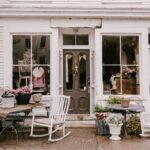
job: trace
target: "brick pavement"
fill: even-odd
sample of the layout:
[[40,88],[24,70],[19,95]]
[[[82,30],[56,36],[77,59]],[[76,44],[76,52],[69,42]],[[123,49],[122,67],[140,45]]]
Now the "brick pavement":
[[109,139],[109,136],[97,136],[95,133],[95,128],[67,128],[67,130],[71,130],[71,132],[72,132],[70,136],[58,142],[52,143],[47,141],[48,137],[40,138],[34,138],[29,136],[29,132],[26,132],[24,138],[20,135],[19,141],[17,142],[15,138],[15,135],[12,133],[2,138],[1,136],[0,141],[0,150],[149,150],[150,148],[150,139],[148,138],[134,137],[128,137],[125,139],[120,140],[122,141],[113,141]]

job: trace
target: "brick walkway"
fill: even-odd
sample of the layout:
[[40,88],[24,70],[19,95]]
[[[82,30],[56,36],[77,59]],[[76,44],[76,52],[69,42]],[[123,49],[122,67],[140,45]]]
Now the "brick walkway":
[[19,141],[17,142],[13,133],[10,134],[6,137],[0,138],[0,150],[149,150],[150,148],[150,139],[146,138],[134,137],[128,137],[125,139],[120,140],[122,141],[112,141],[106,136],[97,136],[95,133],[95,128],[70,128],[66,129],[71,131],[72,132],[70,136],[58,142],[52,143],[47,141],[48,137],[40,138],[33,138],[29,136],[29,132],[27,132],[23,139],[20,134]]

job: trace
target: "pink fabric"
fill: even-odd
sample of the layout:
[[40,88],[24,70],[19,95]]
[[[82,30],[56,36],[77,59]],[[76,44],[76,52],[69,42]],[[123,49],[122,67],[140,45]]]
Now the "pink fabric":
[[41,88],[45,87],[45,77],[44,73],[41,77],[37,78],[33,76],[33,80],[32,78],[33,82],[33,87],[36,88]]

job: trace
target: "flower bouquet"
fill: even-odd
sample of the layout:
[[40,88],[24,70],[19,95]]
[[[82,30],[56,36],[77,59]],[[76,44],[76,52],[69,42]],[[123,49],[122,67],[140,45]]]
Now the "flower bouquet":
[[123,115],[119,113],[110,113],[106,119],[106,122],[110,124],[114,124],[118,125],[123,123],[123,119],[124,119]]

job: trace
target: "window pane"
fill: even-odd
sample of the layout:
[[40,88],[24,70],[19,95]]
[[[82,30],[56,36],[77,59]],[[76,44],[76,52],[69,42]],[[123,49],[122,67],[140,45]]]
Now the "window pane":
[[24,86],[29,86],[31,79],[31,73],[30,66],[25,65],[27,66],[14,66],[13,69],[13,87],[14,89]]
[[69,35],[66,34],[64,35],[63,36],[63,45],[75,45],[75,35],[73,35],[67,34]]
[[16,35],[14,35],[13,38],[13,64],[18,64],[19,59],[20,60],[23,60],[23,64],[30,64],[31,62],[31,52],[30,41],[29,43],[30,39],[30,36]]
[[82,90],[86,90],[87,89],[86,84],[86,79],[87,75],[86,74],[86,65],[87,59],[86,61],[87,57],[85,54],[80,54],[79,57],[79,74],[80,80],[79,78],[80,89]]
[[121,48],[122,46],[121,51],[121,60],[122,64],[138,64],[139,62],[139,53],[138,44],[139,46],[138,37],[136,36],[122,36],[121,39],[121,44],[122,44]]
[[121,92],[120,77],[120,66],[103,66],[103,88],[104,94],[120,94]]
[[73,66],[73,55],[71,54],[66,54],[65,58],[66,66],[66,78],[65,76],[66,82],[66,89],[71,90],[73,87],[73,74],[72,70]]
[[122,69],[122,94],[139,94],[139,73],[138,69],[139,71],[138,67],[134,66],[123,66]]
[[120,64],[120,52],[119,54],[120,48],[120,40],[119,36],[103,36],[102,45],[103,46],[102,51],[103,55],[102,53],[103,57],[103,64]]
[[32,37],[32,60],[33,64],[50,64],[50,36],[36,35]]
[[89,43],[88,39],[88,35],[76,35],[76,40],[77,40],[76,44],[79,45],[88,45]]

